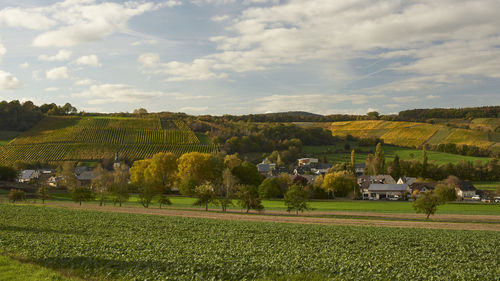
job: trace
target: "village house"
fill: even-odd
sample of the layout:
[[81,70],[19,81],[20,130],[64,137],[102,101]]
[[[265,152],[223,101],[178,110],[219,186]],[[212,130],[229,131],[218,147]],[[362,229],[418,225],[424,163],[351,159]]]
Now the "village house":
[[476,195],[478,191],[473,184],[467,181],[461,180],[456,183],[456,190],[457,198],[461,199],[470,198],[471,198]]
[[276,164],[272,163],[266,158],[261,163],[257,164],[257,168],[259,173],[264,176],[267,177],[269,177],[273,175],[273,172],[276,168]]
[[18,177],[18,182],[21,183],[27,183],[37,179],[40,177],[40,172],[37,170],[22,170]]
[[298,165],[299,167],[301,166],[310,165],[314,165],[318,163],[318,159],[316,158],[301,158],[296,161],[298,161]]
[[417,178],[413,177],[400,177],[398,181],[397,180],[397,184],[401,184],[405,183],[409,185],[410,186],[417,181]]
[[90,186],[92,180],[96,178],[96,176],[94,172],[90,167],[84,166],[79,166],[75,168],[75,176],[77,181],[77,185],[80,186]]
[[415,182],[409,185],[413,196],[418,196],[418,193],[423,193],[425,192],[434,190],[438,183],[434,182]]
[[366,165],[363,163],[359,163],[361,164],[355,164],[355,176],[359,177],[360,176],[364,174],[365,169]]

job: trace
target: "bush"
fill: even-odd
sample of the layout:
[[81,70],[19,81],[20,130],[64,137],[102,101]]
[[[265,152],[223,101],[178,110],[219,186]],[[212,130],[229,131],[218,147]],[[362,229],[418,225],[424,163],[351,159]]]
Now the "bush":
[[9,195],[8,194],[9,201],[13,203],[17,201],[25,201],[26,199],[26,194],[23,190],[17,189],[11,189]]

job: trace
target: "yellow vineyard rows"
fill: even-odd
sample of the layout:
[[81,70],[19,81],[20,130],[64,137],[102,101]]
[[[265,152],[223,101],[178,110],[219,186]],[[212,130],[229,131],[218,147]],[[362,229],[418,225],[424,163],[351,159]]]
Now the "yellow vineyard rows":
[[345,136],[349,135],[359,138],[379,138],[388,144],[407,147],[419,147],[426,143],[437,145],[441,143],[454,143],[458,145],[466,144],[496,150],[499,146],[498,140],[500,139],[500,134],[495,132],[460,129],[452,129],[444,125],[409,122],[400,122],[376,120],[369,120],[367,121],[358,121],[334,122],[330,124],[330,129],[335,136]]

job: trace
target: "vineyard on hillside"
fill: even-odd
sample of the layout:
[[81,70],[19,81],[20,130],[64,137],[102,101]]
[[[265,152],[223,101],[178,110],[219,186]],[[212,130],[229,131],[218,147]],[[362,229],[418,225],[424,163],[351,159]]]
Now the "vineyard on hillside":
[[[217,146],[210,144],[202,144],[194,132],[181,120],[161,120],[157,118],[125,118],[103,117],[46,117],[30,130],[22,134],[0,149],[0,163],[12,163],[19,160],[31,162],[51,162],[69,160],[97,160],[105,158],[112,158],[117,151],[121,157],[133,160],[147,158],[158,152],[171,152],[179,156],[185,153],[193,151],[207,153],[217,153]],[[170,124],[167,129],[162,125]]]
[[495,151],[500,151],[500,133],[495,131],[497,122],[492,119],[483,119],[473,119],[471,124],[489,126],[488,129],[478,130],[455,128],[441,124],[435,124],[408,122],[400,122],[375,120],[337,122],[330,123],[329,129],[331,130],[333,135],[344,137],[348,135],[358,138],[379,138],[388,144],[405,147],[419,148],[425,144],[430,144],[435,145],[452,143],[458,145],[471,145]]

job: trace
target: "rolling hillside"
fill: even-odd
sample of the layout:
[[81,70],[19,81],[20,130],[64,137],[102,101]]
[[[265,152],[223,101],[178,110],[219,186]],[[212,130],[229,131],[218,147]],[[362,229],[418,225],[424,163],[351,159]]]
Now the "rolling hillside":
[[434,145],[452,143],[459,145],[471,145],[492,150],[497,152],[500,151],[500,133],[495,131],[499,127],[496,118],[481,118],[472,120],[470,128],[480,126],[486,128],[481,130],[464,129],[452,127],[442,124],[435,124],[408,122],[374,120],[358,121],[336,122],[331,123],[327,126],[335,136],[345,136],[349,135],[359,138],[367,138],[374,137],[383,139],[385,143],[405,147],[412,147],[417,148],[427,143]]
[[201,143],[195,133],[181,120],[161,120],[157,118],[132,118],[110,117],[53,117],[45,118],[30,130],[23,133],[11,141],[7,145],[0,148],[0,162],[7,163],[12,163],[18,160],[48,162],[70,160],[97,160],[105,158],[112,158],[117,151],[120,156],[132,160],[145,158],[159,152],[172,152],[178,155],[188,152],[195,151],[210,153],[216,153],[217,147],[205,141]]

